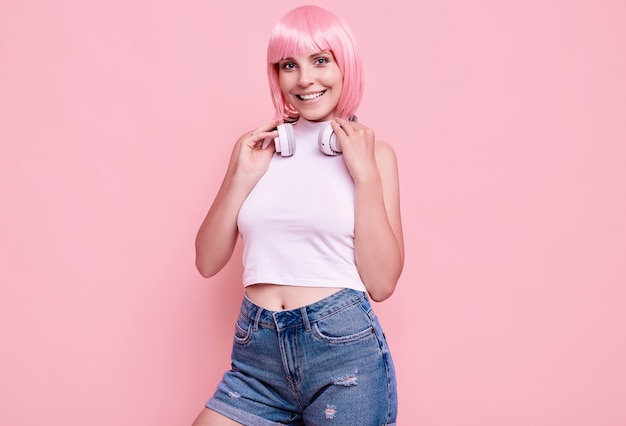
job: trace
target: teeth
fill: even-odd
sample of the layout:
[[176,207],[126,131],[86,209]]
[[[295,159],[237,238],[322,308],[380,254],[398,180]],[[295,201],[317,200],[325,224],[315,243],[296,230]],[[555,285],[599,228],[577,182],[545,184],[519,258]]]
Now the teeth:
[[312,100],[318,98],[324,94],[324,91],[313,94],[302,95],[298,95],[296,96],[302,100]]

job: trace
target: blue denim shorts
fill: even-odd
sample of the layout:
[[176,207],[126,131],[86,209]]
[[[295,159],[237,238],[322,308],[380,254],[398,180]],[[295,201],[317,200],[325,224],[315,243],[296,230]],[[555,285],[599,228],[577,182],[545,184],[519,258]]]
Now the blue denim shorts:
[[349,289],[343,289],[326,298],[305,307],[284,311],[270,311],[257,306],[245,297],[235,326],[231,370],[226,372],[213,397],[206,403],[206,407],[240,423],[253,426],[278,425],[325,425],[366,426],[395,425],[397,412],[396,376],[393,364],[383,332],[365,293]]

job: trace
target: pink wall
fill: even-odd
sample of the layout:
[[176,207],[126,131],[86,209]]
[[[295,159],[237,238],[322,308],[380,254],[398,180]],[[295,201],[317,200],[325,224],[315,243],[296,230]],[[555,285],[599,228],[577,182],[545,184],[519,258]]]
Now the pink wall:
[[[363,46],[368,81],[360,119],[397,147],[402,175],[407,264],[395,296],[377,306],[395,356],[399,376],[400,424],[427,426],[623,426],[626,422],[626,290],[626,169],[626,3],[619,0],[480,1],[446,0],[417,3],[403,0],[347,2],[320,1],[348,20]],[[228,364],[231,327],[241,295],[238,253],[225,271],[207,282],[193,269],[194,234],[219,184],[232,143],[240,133],[267,121],[271,114],[263,62],[267,33],[282,13],[297,3],[286,0],[233,2],[116,0],[104,2],[19,0],[0,3],[0,280],[1,284],[0,425],[117,426],[190,424]]]

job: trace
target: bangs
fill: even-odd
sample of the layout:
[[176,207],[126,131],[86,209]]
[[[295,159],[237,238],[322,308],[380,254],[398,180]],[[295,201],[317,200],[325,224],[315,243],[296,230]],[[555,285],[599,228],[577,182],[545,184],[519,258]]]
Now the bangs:
[[302,28],[286,25],[278,25],[273,33],[268,46],[268,51],[267,58],[269,63],[275,64],[279,62],[283,59],[298,56],[309,56],[310,54],[322,51],[332,51],[331,44],[325,36],[323,29],[314,26],[314,22],[306,21],[301,24],[307,24]]
[[340,100],[336,108],[339,116],[346,118],[353,117],[361,100],[363,89],[363,74],[361,61],[353,34],[347,25],[341,18],[318,6],[301,6],[287,13],[275,26],[270,35],[267,52],[267,71],[271,95],[275,110],[275,119],[293,119],[298,117],[298,112],[286,102],[279,83],[279,68],[277,64],[283,59],[301,56],[307,57],[315,53],[323,51],[331,52],[342,74],[343,80],[343,87]]

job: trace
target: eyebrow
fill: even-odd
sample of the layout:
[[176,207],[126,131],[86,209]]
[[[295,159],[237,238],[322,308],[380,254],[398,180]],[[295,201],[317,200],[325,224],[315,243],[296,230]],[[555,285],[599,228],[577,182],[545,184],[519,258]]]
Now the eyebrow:
[[[311,59],[317,56],[322,55],[331,55],[332,57],[332,52],[328,50],[321,50],[323,51],[316,52],[312,54],[307,57],[309,59]],[[293,61],[296,59],[293,57],[287,57],[282,59],[278,62],[289,61]]]

